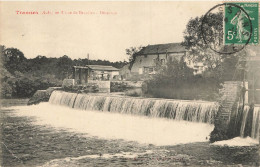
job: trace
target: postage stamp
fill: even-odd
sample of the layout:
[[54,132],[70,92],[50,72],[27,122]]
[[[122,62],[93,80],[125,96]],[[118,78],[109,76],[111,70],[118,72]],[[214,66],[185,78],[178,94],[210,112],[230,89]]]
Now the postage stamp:
[[255,2],[240,2],[236,3],[234,2],[230,3],[226,3],[218,4],[213,7],[206,13],[202,19],[201,26],[201,33],[205,44],[212,50],[220,54],[232,54],[240,51],[244,49],[248,45],[254,45],[259,44],[259,4]]
[[259,12],[258,3],[252,3],[246,2],[248,3],[229,3],[225,5],[225,9],[224,30],[224,39],[225,45],[228,44],[257,44],[259,43],[258,28],[258,18]]

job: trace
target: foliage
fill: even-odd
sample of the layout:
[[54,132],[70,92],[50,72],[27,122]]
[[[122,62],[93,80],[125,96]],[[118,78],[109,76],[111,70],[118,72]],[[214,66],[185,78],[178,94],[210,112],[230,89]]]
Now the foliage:
[[136,54],[140,51],[142,51],[140,50],[144,47],[140,46],[138,47],[131,47],[126,49],[126,53],[129,57],[129,61],[130,65],[129,66],[129,71],[132,67],[134,62],[135,62]]
[[105,60],[99,60],[101,59],[95,60],[88,60],[87,58],[85,59],[74,59],[73,61],[73,65],[83,66],[88,65],[109,65],[119,69],[121,68],[129,62],[124,61],[123,63],[122,61],[112,62]]
[[86,64],[95,65],[111,65],[117,68],[123,67],[128,62],[111,62],[103,60],[95,60],[81,59],[73,60],[69,57],[65,55],[61,57],[57,58],[48,58],[45,56],[39,55],[32,59],[28,59],[24,56],[23,52],[16,48],[6,48],[0,45],[0,67],[1,93],[1,97],[7,98],[16,97],[29,97],[33,95],[37,90],[47,89],[49,87],[54,87],[61,86],[63,79],[72,77],[72,66],[79,65],[88,65]]
[[68,56],[64,55],[65,56],[60,57],[56,63],[57,69],[55,70],[59,71],[60,74],[61,75],[57,76],[59,80],[60,79],[69,78],[69,75],[72,74],[72,70],[73,62]]
[[[191,59],[196,62],[203,62],[209,67],[207,68],[213,69],[221,64],[222,56],[226,56],[215,52],[214,51],[210,49],[209,45],[206,44],[203,38],[203,34],[202,33],[208,38],[206,39],[208,43],[214,43],[219,40],[218,38],[223,36],[219,35],[223,30],[222,17],[221,13],[217,13],[219,14],[211,14],[207,20],[207,24],[204,24],[203,26],[210,25],[211,27],[210,28],[206,27],[207,28],[204,27],[205,31],[202,32],[202,20],[204,16],[193,18],[195,19],[190,19],[187,25],[186,24],[186,29],[184,32],[184,40],[183,45],[189,50],[189,54],[186,56],[190,59]],[[218,46],[216,43],[213,47]],[[222,41],[223,41],[223,39],[219,39]],[[217,37],[215,36],[218,35],[218,37]]]
[[1,54],[1,58],[3,65],[7,68],[10,73],[14,73],[16,71],[24,71],[24,64],[27,59],[26,59],[24,55],[19,49],[13,48],[7,48],[3,50]]
[[95,83],[87,83],[87,84],[83,86],[84,85],[67,86],[62,88],[62,90],[67,91],[65,92],[81,93],[94,93],[98,92],[98,85]]
[[139,52],[143,47],[141,46],[137,47],[131,47],[126,49],[126,53],[129,57],[129,62],[132,62],[134,60],[135,54]]
[[191,77],[193,77],[193,69],[189,68],[184,60],[185,59],[181,59],[180,61],[176,59],[174,59],[167,62],[166,66],[164,66],[158,65],[162,67],[158,68],[161,69],[157,75],[155,77],[162,81],[162,79],[167,79],[163,82],[172,83],[173,80],[175,85],[183,81],[187,80]]
[[[194,62],[203,62],[207,68],[205,75],[210,76],[217,78],[222,81],[228,80],[232,80],[233,77],[236,70],[236,66],[238,62],[239,58],[244,58],[247,54],[246,49],[236,53],[230,54],[221,54],[214,51],[209,47],[211,47],[216,50],[221,50],[226,48],[222,45],[223,41],[223,17],[222,13],[211,13],[205,18],[204,23],[206,23],[202,25],[202,20],[204,16],[194,18],[190,19],[188,23],[184,32],[184,40],[182,44],[187,48],[188,52],[186,58]],[[205,38],[203,40],[203,33]],[[206,40],[207,44],[203,41]]]
[[166,98],[185,99],[198,99],[215,100],[218,96],[219,83],[218,79],[211,76],[193,75],[193,69],[189,68],[186,63],[183,59],[179,60],[173,59],[172,61],[168,61],[166,66],[161,67],[161,69],[152,79],[147,82],[147,89],[148,93],[154,97]]

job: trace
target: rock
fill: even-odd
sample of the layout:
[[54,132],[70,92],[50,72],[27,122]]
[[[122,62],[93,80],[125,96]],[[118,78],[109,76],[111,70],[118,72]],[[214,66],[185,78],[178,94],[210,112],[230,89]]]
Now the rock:
[[28,105],[39,104],[41,102],[48,102],[51,94],[54,90],[57,90],[61,88],[59,87],[51,87],[46,90],[37,90],[35,94],[31,97],[27,104]]
[[75,86],[75,80],[73,79],[64,79],[62,84],[62,88],[73,88],[71,87]]

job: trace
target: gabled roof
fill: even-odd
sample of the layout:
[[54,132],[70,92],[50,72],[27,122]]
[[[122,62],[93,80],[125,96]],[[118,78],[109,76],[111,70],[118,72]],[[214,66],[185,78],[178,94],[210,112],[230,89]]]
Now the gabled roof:
[[166,53],[166,52],[169,53],[173,53],[184,52],[186,51],[185,47],[180,44],[182,43],[166,43],[168,44],[163,44],[149,45],[141,49],[137,54],[138,55],[146,55],[151,54]]
[[86,65],[86,67],[88,67],[93,70],[97,70],[112,71],[118,71],[120,70],[112,66],[97,65]]

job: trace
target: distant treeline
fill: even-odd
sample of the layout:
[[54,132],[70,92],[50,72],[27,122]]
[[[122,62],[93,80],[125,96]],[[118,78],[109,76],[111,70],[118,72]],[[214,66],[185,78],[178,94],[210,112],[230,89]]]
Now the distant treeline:
[[61,86],[63,79],[71,77],[73,71],[72,66],[79,65],[83,66],[88,64],[93,65],[110,65],[114,67],[119,68],[123,67],[128,62],[112,62],[105,60],[88,60],[87,58],[83,59],[72,59],[68,56],[65,55],[61,57],[57,58],[49,58],[40,55],[32,59],[27,59],[23,53],[23,52],[16,48],[5,48],[4,46],[0,46],[1,60],[0,59],[1,95],[2,98],[9,98],[14,97],[18,98],[29,97],[33,95],[37,90],[45,89],[49,87],[57,86]]

